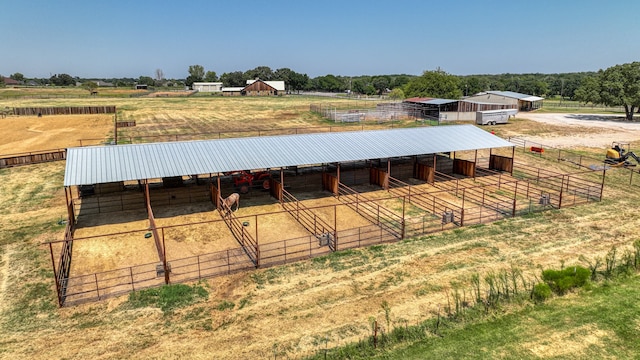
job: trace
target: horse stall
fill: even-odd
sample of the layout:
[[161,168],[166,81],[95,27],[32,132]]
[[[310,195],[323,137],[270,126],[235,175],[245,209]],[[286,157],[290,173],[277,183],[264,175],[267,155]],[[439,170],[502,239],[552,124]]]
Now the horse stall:
[[154,240],[149,234],[149,223],[146,212],[141,210],[118,213],[113,213],[108,217],[88,219],[84,221],[84,227],[76,228],[74,236],[71,266],[66,286],[66,301],[70,303],[102,298],[162,284],[165,279],[156,277],[156,266],[159,261]]
[[[456,128],[479,143],[507,147],[511,144],[468,126],[427,129],[407,129],[353,133],[305,134],[280,137],[237,138],[194,142],[158,143],[143,145],[68,149],[68,163],[77,165],[65,174],[70,219],[77,219],[76,241],[64,239],[61,254],[71,254],[68,244],[76,244],[69,278],[56,277],[57,289],[66,288],[60,298],[82,293],[94,298],[172,282],[186,281],[294,261],[345,249],[394,241],[428,232],[438,226],[442,229],[462,225],[460,211],[451,210],[433,195],[418,198],[412,186],[422,184],[434,188],[441,174],[452,176],[456,171],[474,177],[476,160],[456,156],[455,148],[469,148],[461,142]],[[447,139],[445,148],[453,151],[428,155],[411,155],[414,150],[427,153],[434,148],[428,140],[429,136]],[[237,208],[231,212],[223,203],[233,194],[238,194]],[[505,168],[509,166],[507,159],[494,157],[493,166]],[[111,162],[107,172],[100,161],[105,158],[123,160]],[[256,146],[272,149],[264,154],[248,151]],[[389,157],[366,159],[367,154],[381,154]],[[456,198],[449,188],[440,193]],[[272,168],[251,169],[258,163]],[[160,150],[169,156],[160,160],[158,156]],[[385,146],[391,138],[398,146]],[[362,160],[337,163],[345,158]],[[210,170],[210,174],[186,175]],[[85,185],[101,181],[114,183]],[[283,161],[293,166],[281,168]],[[360,146],[342,146],[358,142]]]

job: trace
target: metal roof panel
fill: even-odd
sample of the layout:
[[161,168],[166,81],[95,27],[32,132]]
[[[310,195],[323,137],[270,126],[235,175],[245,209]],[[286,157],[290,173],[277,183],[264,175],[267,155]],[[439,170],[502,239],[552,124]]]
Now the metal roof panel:
[[444,152],[492,148],[509,147],[514,145],[473,125],[453,125],[434,127],[287,135],[210,140],[72,148],[68,148],[64,186],[83,185],[111,182],[224,172],[242,170],[277,168],[289,166],[344,162],[382,158],[388,158]]

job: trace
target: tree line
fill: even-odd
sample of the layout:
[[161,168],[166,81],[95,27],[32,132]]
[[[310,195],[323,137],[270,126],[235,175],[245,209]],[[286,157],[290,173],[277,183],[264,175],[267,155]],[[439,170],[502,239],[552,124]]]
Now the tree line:
[[[627,119],[632,119],[634,114],[640,106],[640,61],[616,66],[596,72],[585,72],[546,74],[540,73],[518,74],[507,73],[503,74],[471,75],[461,76],[449,74],[439,68],[432,71],[426,71],[420,76],[404,74],[386,75],[339,76],[330,74],[313,78],[288,68],[282,68],[274,70],[267,66],[261,66],[245,71],[228,72],[218,76],[215,71],[206,71],[202,65],[191,65],[188,69],[188,76],[184,79],[165,79],[162,69],[156,69],[154,77],[142,76],[138,78],[99,79],[119,87],[125,87],[141,84],[159,87],[183,86],[191,87],[194,82],[221,82],[224,87],[242,87],[246,85],[247,80],[260,79],[266,81],[274,80],[285,81],[286,91],[314,91],[371,95],[387,94],[390,98],[401,99],[412,97],[426,97],[456,99],[491,90],[510,91],[549,98],[554,97],[588,103],[625,107]],[[91,82],[96,79],[83,79],[66,74],[56,74],[47,79],[27,79],[22,73],[13,73],[10,78],[25,84],[65,86]],[[0,75],[0,86],[4,85],[4,78]]]
[[238,87],[246,85],[246,81],[258,78],[265,81],[276,80],[284,81],[289,91],[299,91],[346,92],[367,95],[380,95],[399,88],[406,96],[420,96],[421,83],[426,75],[429,81],[437,80],[445,82],[444,87],[453,85],[457,90],[450,95],[467,96],[489,90],[505,90],[541,96],[560,96],[566,99],[574,99],[576,90],[582,83],[585,78],[593,78],[597,73],[589,72],[554,74],[510,74],[454,76],[456,80],[450,84],[450,77],[433,76],[444,72],[439,69],[424,74],[420,76],[405,74],[379,75],[343,76],[330,74],[311,78],[306,74],[300,73],[288,68],[282,68],[274,70],[267,66],[261,66],[245,71],[237,71],[224,73],[219,76],[215,71],[206,71],[202,65],[191,65],[188,69],[188,76],[183,79],[165,79],[162,69],[156,69],[154,76],[141,76],[137,78],[113,78],[91,79],[75,77],[68,74],[55,74],[48,78],[26,78],[22,73],[14,73],[8,77],[24,84],[38,85],[71,86],[89,81],[104,81],[118,87],[127,87],[142,83],[151,87],[191,87],[194,82],[222,82],[224,87]]

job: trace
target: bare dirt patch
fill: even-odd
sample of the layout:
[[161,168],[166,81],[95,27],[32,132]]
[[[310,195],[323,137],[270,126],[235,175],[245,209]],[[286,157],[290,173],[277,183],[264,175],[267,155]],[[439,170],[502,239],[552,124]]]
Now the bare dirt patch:
[[113,115],[59,115],[57,116],[46,116],[42,117],[30,116],[17,117],[13,116],[0,120],[3,131],[3,135],[0,141],[0,154],[11,154],[71,147],[80,145],[79,139],[99,138],[103,139],[113,133]]
[[[614,141],[635,142],[640,140],[640,123],[626,121],[621,116],[592,114],[566,114],[544,113],[530,113],[520,112],[517,117],[534,121],[536,124],[529,129],[530,135],[525,134],[523,137],[531,141],[554,147],[565,148],[584,147],[607,148]],[[547,134],[539,134],[543,131]],[[522,128],[519,132],[522,134]]]

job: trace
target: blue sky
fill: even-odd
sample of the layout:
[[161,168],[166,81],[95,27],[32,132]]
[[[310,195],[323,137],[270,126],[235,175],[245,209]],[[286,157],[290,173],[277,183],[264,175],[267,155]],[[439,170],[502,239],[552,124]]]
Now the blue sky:
[[330,74],[346,76],[392,74],[418,74],[438,67],[452,74],[549,73],[591,71],[633,61],[640,61],[640,20],[640,1],[624,0],[596,1],[592,0],[552,1],[451,0],[447,1],[417,0],[346,0],[298,1],[218,0],[167,1],[161,0],[0,0],[3,16],[0,26],[0,74],[7,76],[18,71],[28,77],[46,77],[62,73],[85,78],[96,78],[154,76],[155,69],[162,69],[166,78],[186,78],[189,65],[197,64],[218,74],[267,66],[273,70],[286,67],[313,77]]

